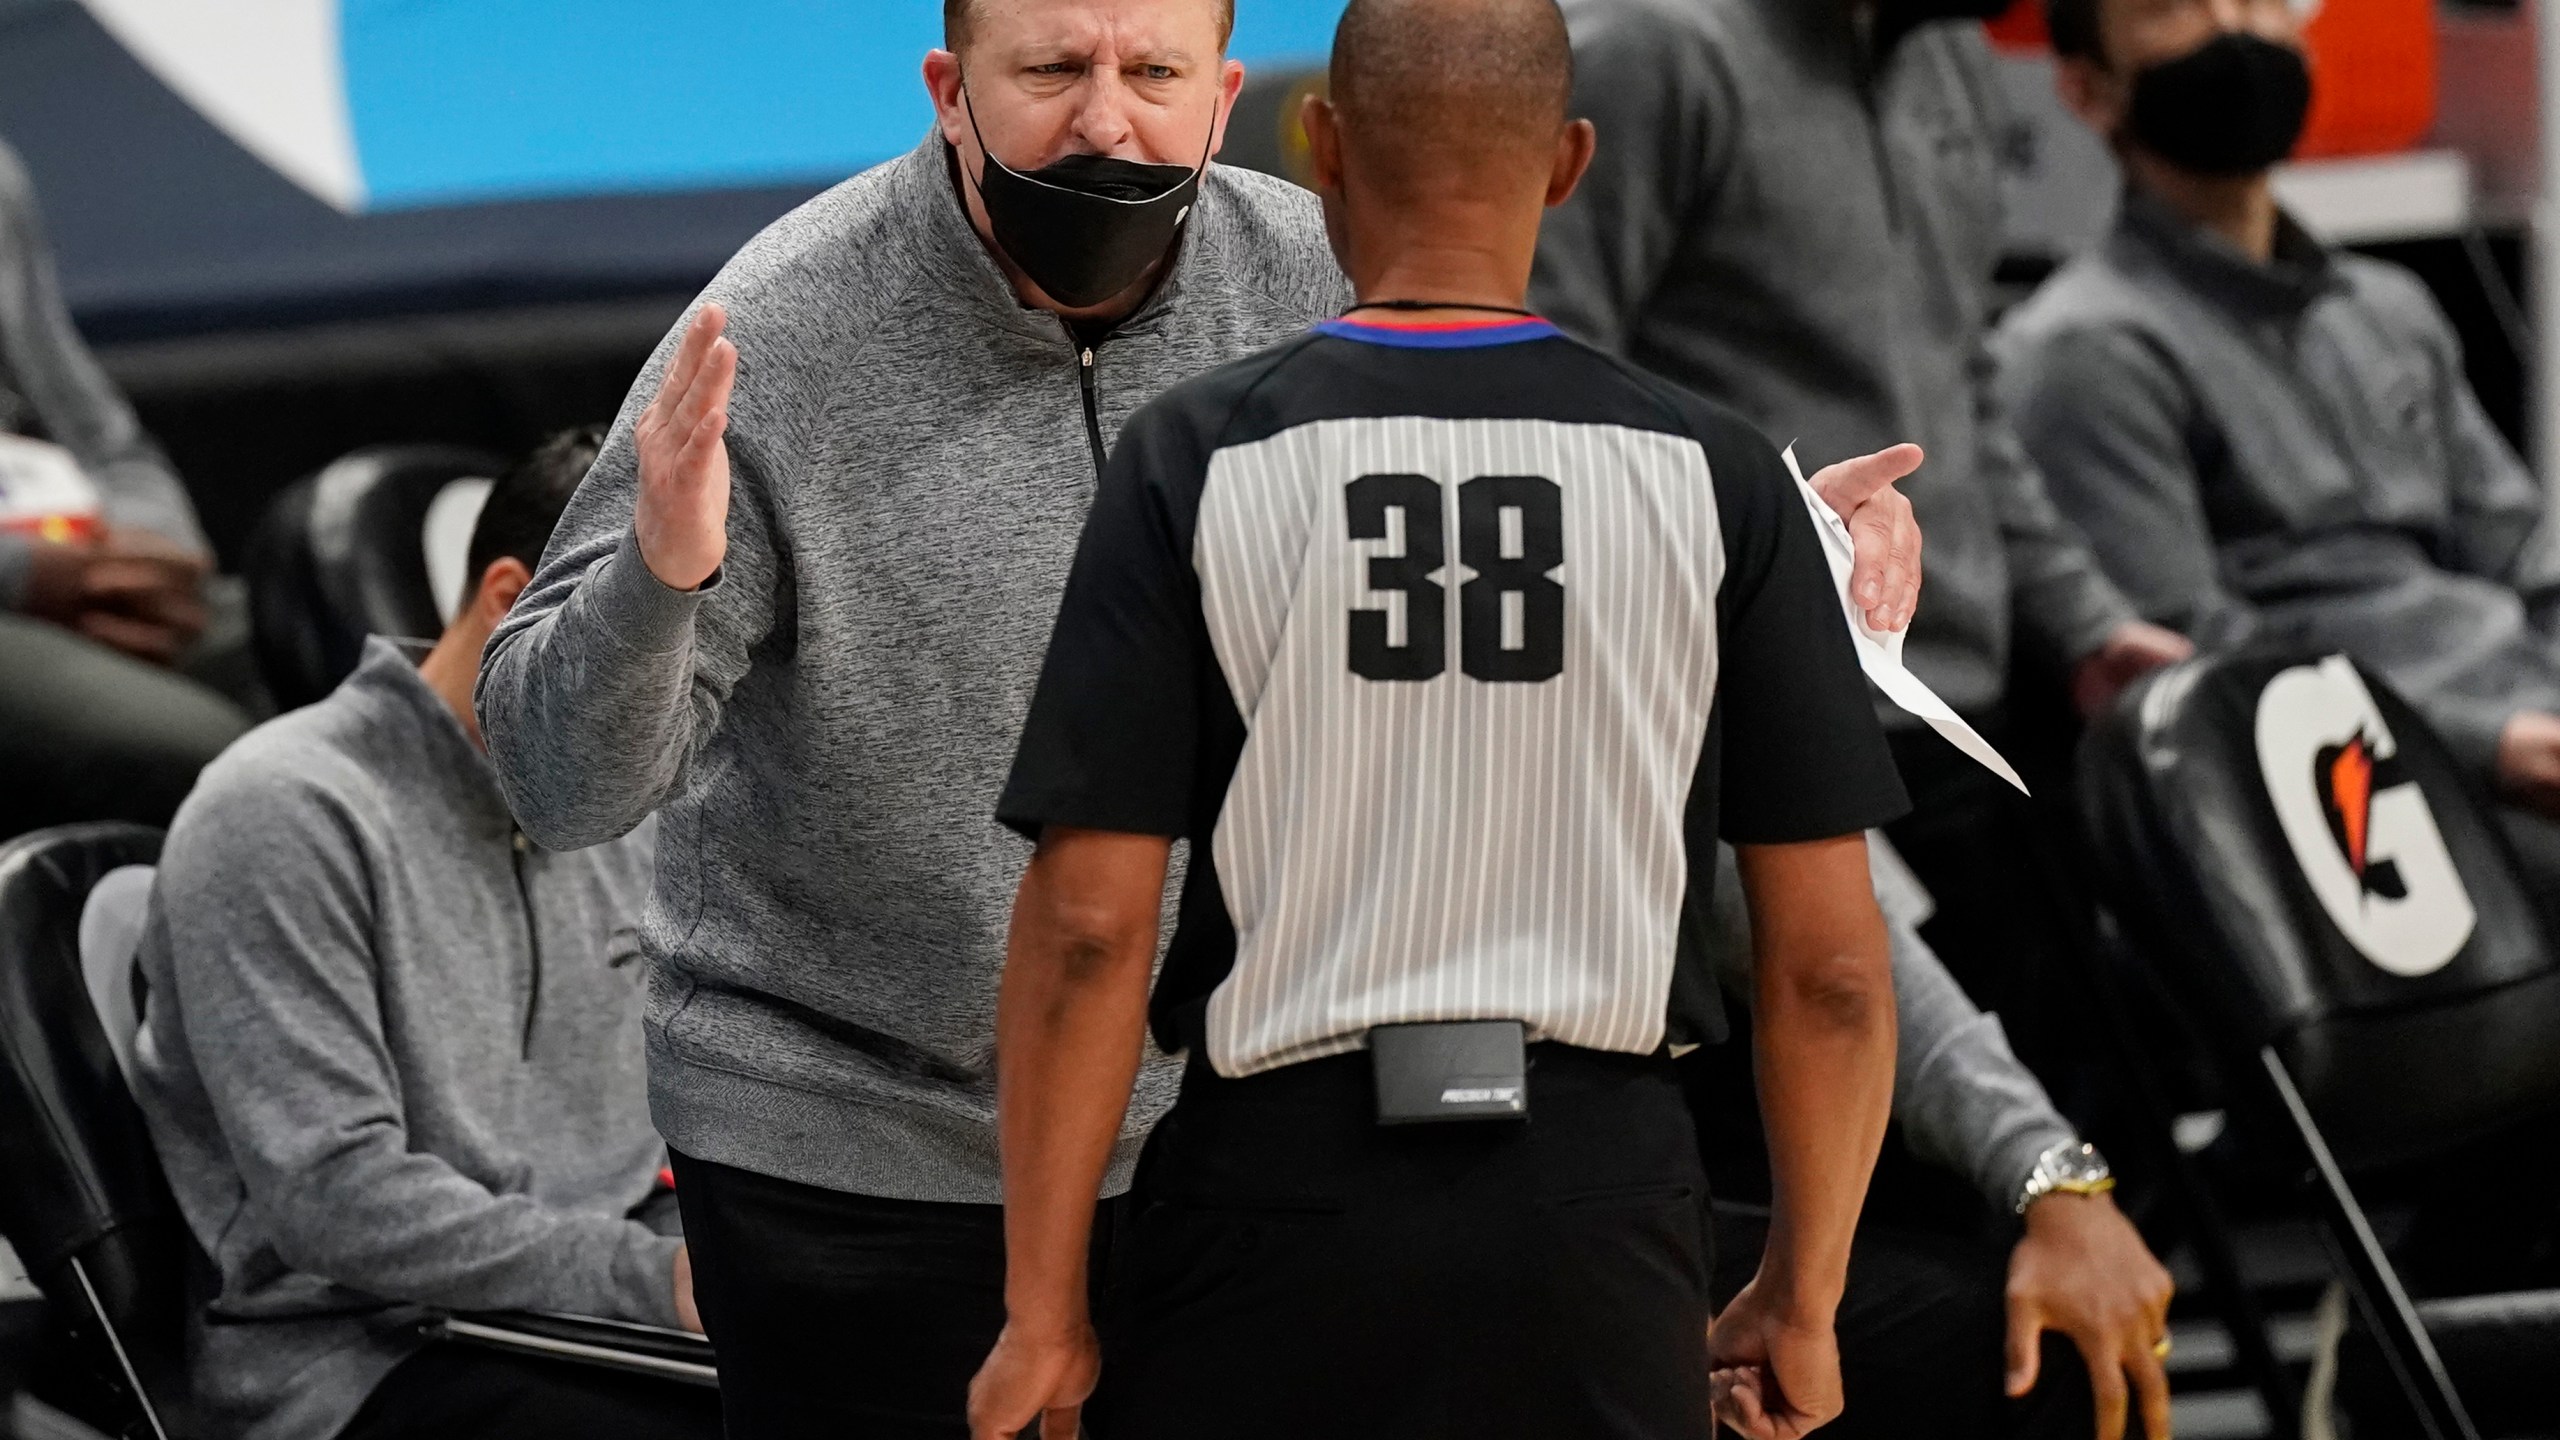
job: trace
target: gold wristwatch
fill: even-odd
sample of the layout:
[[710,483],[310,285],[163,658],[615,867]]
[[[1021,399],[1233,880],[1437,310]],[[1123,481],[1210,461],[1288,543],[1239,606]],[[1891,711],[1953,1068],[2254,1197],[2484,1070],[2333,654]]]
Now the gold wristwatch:
[[2067,1141],[2056,1144],[2040,1154],[2016,1201],[2014,1211],[2022,1216],[2036,1200],[2055,1192],[2089,1195],[2104,1194],[2116,1185],[2106,1160],[2091,1143]]

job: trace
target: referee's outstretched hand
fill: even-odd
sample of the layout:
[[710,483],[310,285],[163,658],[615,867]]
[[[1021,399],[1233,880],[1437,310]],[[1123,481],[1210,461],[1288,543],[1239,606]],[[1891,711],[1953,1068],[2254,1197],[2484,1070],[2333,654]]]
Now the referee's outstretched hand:
[[1836,1336],[1831,1320],[1792,1316],[1765,1291],[1756,1277],[1713,1319],[1708,1338],[1711,1390],[1716,1420],[1750,1440],[1798,1440],[1837,1417],[1844,1407]]
[[662,583],[681,592],[696,589],[714,574],[725,555],[730,468],[723,437],[739,360],[735,345],[723,336],[726,314],[718,304],[705,304],[693,319],[651,402],[636,424],[640,488],[633,522],[640,552],[651,573]]
[[1081,1407],[1097,1384],[1100,1365],[1099,1340],[1088,1323],[1062,1333],[1035,1334],[1010,1321],[969,1387],[968,1410],[971,1440],[1009,1440],[1035,1433],[1043,1440],[1079,1440]]
[[1848,526],[1855,549],[1850,591],[1870,627],[1897,632],[1907,627],[1915,613],[1922,582],[1922,537],[1910,504],[1894,483],[1918,470],[1925,456],[1919,445],[1904,443],[1828,466],[1808,477],[1808,483]]

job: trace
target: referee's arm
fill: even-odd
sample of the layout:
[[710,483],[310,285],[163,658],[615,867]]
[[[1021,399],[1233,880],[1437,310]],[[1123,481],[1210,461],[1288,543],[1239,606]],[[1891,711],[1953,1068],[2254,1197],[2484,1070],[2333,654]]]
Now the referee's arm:
[[1854,1230],[1888,1119],[1893,1093],[1896,1017],[1887,934],[1873,897],[1863,834],[1796,844],[1738,846],[1737,855],[1755,926],[1755,1062],[1773,1181],[1773,1213],[1767,1248],[1757,1276],[1715,1322],[1712,1347],[1727,1420],[1754,1438],[1796,1436],[1834,1417],[1841,1407],[1834,1323]]
[[970,1413],[975,1440],[1009,1440],[1037,1416],[1045,1436],[1077,1436],[1078,1407],[1094,1386],[1100,1358],[1088,1312],[1087,1261],[1095,1204],[1129,1101],[1145,1041],[1147,1003],[1169,844],[1164,838],[1107,831],[1053,828],[1044,833],[1021,885],[1014,909],[997,1011],[999,1130],[1004,1172],[1007,1325],[995,1351],[971,1388]]
[[1829,1421],[1843,1406],[1833,1319],[1844,1287],[1851,1240],[1892,1102],[1897,1023],[1888,934],[1876,904],[1863,831],[1898,818],[1908,805],[1850,642],[1841,603],[1808,513],[1775,450],[1725,415],[1704,412],[1698,422],[1714,457],[1727,553],[1718,698],[1722,722],[1720,831],[1734,846],[1753,922],[1755,1060],[1774,1183],[1771,1233],[1758,1276],[1715,1320],[1708,1342],[1719,1417],[1751,1440],[1788,1440]]
[[1207,643],[1188,555],[1205,454],[1169,399],[1143,408],[1120,436],[1090,510],[997,818],[1037,841],[1015,904],[997,1010],[998,1125],[1005,1193],[1007,1328],[970,1389],[972,1440],[1010,1440],[1038,1418],[1043,1436],[1071,1437],[1100,1363],[1088,1314],[1086,1273],[1092,1217],[1146,1043],[1146,1013],[1170,838],[1192,832],[1193,763],[1199,737],[1198,684]]

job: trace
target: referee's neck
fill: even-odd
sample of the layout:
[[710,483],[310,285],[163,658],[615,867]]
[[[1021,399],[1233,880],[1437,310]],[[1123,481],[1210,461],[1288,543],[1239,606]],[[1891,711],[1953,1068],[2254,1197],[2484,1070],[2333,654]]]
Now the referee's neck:
[[1514,248],[1470,235],[1462,228],[1435,229],[1428,234],[1385,235],[1370,245],[1353,245],[1355,259],[1362,262],[1352,273],[1357,300],[1364,304],[1430,302],[1453,309],[1525,310],[1533,244],[1510,254]]
[[[1469,156],[1464,173],[1424,177],[1396,165],[1374,165],[1360,147],[1346,145],[1325,111],[1312,103],[1307,111],[1316,152],[1318,184],[1338,257],[1361,302],[1433,302],[1452,307],[1524,308],[1545,210],[1569,197],[1590,157],[1594,134],[1587,121],[1573,121],[1547,147],[1499,146]],[[1434,155],[1465,155],[1464,147],[1428,147]]]

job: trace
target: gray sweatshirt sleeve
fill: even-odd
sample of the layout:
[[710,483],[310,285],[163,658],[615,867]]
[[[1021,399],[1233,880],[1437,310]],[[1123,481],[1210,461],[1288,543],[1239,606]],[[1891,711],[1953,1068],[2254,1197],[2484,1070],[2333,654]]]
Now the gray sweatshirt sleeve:
[[[732,467],[727,550],[720,572],[693,593],[673,591],[648,570],[632,530],[638,483],[635,427],[692,312],[688,311],[643,371],[597,460],[564,513],[533,582],[495,631],[484,654],[474,703],[509,804],[526,832],[549,849],[577,849],[624,835],[679,791],[757,643],[774,623],[781,580],[769,501],[773,423],[764,421],[754,362],[761,356],[748,317],[733,310],[729,331],[743,356],[726,439]],[[764,373],[788,361],[772,357]]]
[[2521,595],[2537,627],[2547,632],[2560,627],[2560,500],[2532,473],[2489,418],[2467,378],[2458,334],[2424,285],[2396,274],[2414,325],[2425,335],[2437,367],[2436,414],[2445,438],[2450,503],[2448,560],[2453,568],[2511,586]]
[[[2013,1057],[1997,1018],[1975,1008],[1917,931],[1932,908],[1925,892],[1879,833],[1868,836],[1878,903],[1887,923],[1898,1010],[1897,1060],[1893,1110],[1915,1155],[1965,1176],[1989,1202],[2007,1212],[2043,1151],[2078,1138],[2031,1073]],[[1718,968],[1725,990],[1746,1005],[1752,992],[1752,958],[1748,911],[1731,847],[1720,845],[1715,910]]]
[[2513,586],[2524,599],[2538,627],[2550,631],[2560,619],[2560,510],[2489,418],[2468,383],[2457,368],[2443,399],[2451,464],[2453,561],[2462,569]]
[[2020,631],[2055,659],[2068,665],[2096,651],[2116,628],[2137,618],[2135,607],[2104,572],[2087,539],[2057,508],[2042,475],[2012,428],[1996,382],[1996,366],[1988,346],[1978,347],[1970,364],[1978,420],[1979,466],[1999,520],[2011,582],[2011,605]]
[[316,786],[271,773],[201,798],[222,821],[180,827],[155,879],[156,923],[164,925],[185,1041],[247,1195],[282,1259],[296,1269],[382,1297],[455,1310],[547,1309],[674,1325],[673,1262],[678,1243],[622,1216],[564,1210],[521,1194],[502,1194],[410,1145],[396,1070],[384,1037],[371,947],[371,877],[349,813]]
[[1691,224],[1700,197],[1715,187],[1729,152],[1737,104],[1720,55],[1695,23],[1676,22],[1654,3],[1568,3],[1575,64],[1574,113],[1595,123],[1598,151],[1572,198],[1545,217],[1530,288],[1533,307],[1569,333],[1611,353],[1626,354],[1635,324]]
[[[98,488],[108,522],[150,531],[199,551],[210,550],[186,490],[162,453],[141,427],[129,403],[103,372],[71,323],[36,209],[31,182],[14,155],[0,144],[0,412],[7,410],[6,391],[17,390],[43,436],[69,450]],[[7,599],[6,562],[0,560],[0,599]]]
[[2248,639],[2259,623],[2247,602],[2226,587],[2186,441],[2189,403],[2184,382],[2140,336],[2110,326],[2065,328],[2034,341],[2010,336],[2001,377],[2019,437],[2039,468],[2053,500],[2090,542],[2106,570],[2145,618],[2180,631],[2209,649],[2233,646]]

